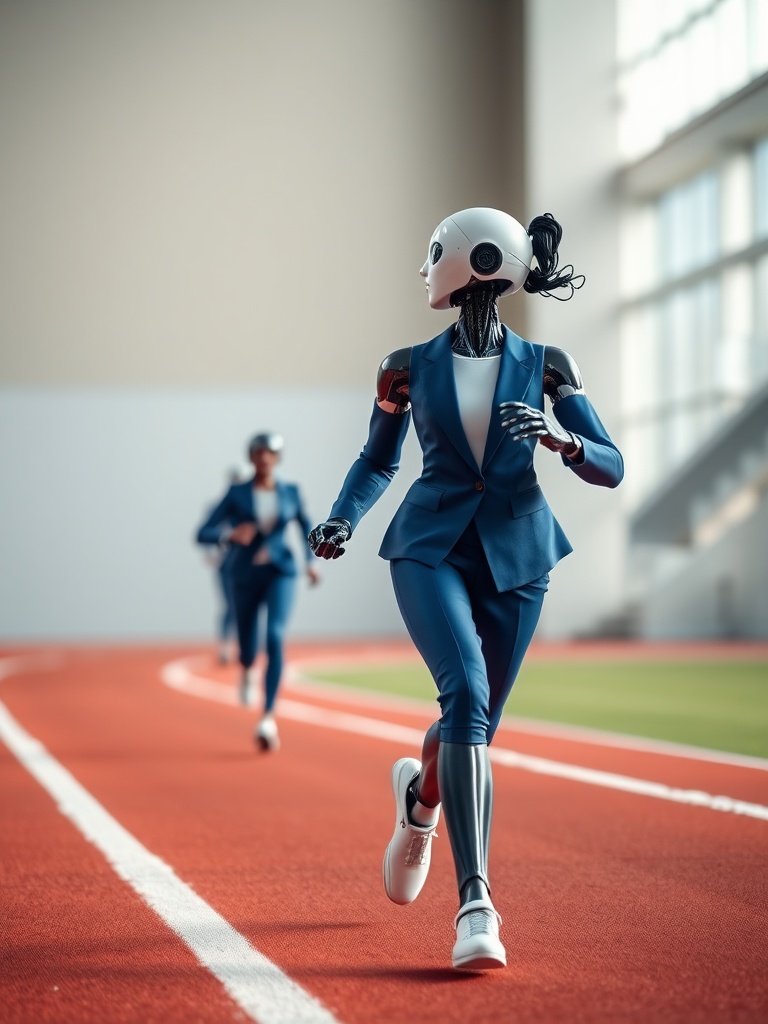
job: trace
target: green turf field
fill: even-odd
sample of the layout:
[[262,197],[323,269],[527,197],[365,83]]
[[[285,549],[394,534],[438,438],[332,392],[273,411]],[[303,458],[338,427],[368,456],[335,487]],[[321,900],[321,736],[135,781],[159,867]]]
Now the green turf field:
[[[532,660],[523,667],[506,708],[507,714],[542,720],[579,725],[768,758],[768,661],[563,661]],[[345,670],[312,673],[313,677],[361,688],[429,699],[434,697],[434,686],[425,667],[404,663],[377,670]]]

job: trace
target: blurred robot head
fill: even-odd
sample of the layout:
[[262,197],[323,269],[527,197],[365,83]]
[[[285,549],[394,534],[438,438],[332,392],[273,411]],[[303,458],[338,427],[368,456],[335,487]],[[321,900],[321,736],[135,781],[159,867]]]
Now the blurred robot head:
[[470,284],[497,281],[505,283],[498,294],[512,294],[522,287],[529,273],[533,254],[531,239],[523,225],[506,213],[490,208],[471,208],[456,213],[442,221],[435,230],[430,240],[427,260],[419,272],[425,278],[430,308],[447,309],[451,307],[451,295]]
[[249,444],[248,451],[249,456],[253,456],[256,452],[264,450],[277,454],[281,454],[284,444],[283,436],[273,432],[264,432],[256,435],[252,438]]

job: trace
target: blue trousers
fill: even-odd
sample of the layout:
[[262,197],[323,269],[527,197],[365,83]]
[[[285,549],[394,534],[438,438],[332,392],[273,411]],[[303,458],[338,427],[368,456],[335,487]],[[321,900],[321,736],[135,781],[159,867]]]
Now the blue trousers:
[[546,575],[517,589],[500,593],[496,589],[476,528],[472,522],[448,557],[434,569],[411,559],[393,559],[390,567],[396,598],[407,629],[436,682],[441,713],[440,742],[472,744],[490,743],[538,622],[549,579]]
[[265,711],[272,711],[275,702],[283,667],[283,641],[296,590],[296,576],[283,574],[270,565],[256,565],[240,571],[232,578],[232,591],[240,655],[240,664],[245,668],[252,667],[258,648],[258,620],[261,609],[266,608],[266,633]]
[[222,600],[222,609],[219,628],[219,639],[223,642],[227,640],[232,633],[235,625],[235,615],[232,588],[231,570],[225,560],[219,567],[217,572]]

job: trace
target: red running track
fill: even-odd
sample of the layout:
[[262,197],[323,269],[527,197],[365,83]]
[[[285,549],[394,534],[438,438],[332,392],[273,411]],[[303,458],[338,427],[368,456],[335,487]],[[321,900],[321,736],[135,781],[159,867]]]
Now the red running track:
[[[466,1022],[564,1023],[768,1021],[768,821],[643,796],[497,765],[491,871],[510,968],[487,975],[463,975],[449,969],[455,896],[448,838],[440,828],[430,878],[420,900],[405,908],[388,903],[380,883],[380,862],[393,825],[389,781],[391,762],[416,747],[283,717],[281,752],[260,756],[249,741],[255,712],[170,689],[160,679],[162,667],[189,649],[64,649],[53,667],[29,661],[0,683],[0,699],[18,723],[42,744],[121,824],[251,943],[343,1024]],[[0,743],[3,851],[1,1019],[5,1022],[240,1022],[250,1019],[168,925],[124,882],[15,757]],[[768,771],[502,730],[494,745],[549,759],[768,805]],[[285,700],[423,730],[432,718],[422,707],[365,707],[330,695],[286,688]],[[195,662],[226,696],[233,692],[236,671]]]

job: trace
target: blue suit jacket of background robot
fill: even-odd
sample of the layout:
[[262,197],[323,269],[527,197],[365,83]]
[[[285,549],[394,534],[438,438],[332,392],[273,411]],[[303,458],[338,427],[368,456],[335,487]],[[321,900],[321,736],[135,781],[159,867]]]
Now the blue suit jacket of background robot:
[[[296,575],[297,569],[293,552],[286,542],[284,532],[287,525],[293,520],[297,520],[305,538],[309,532],[310,524],[304,510],[298,485],[277,481],[278,519],[268,533],[259,532],[250,546],[232,545],[231,560],[231,571],[233,579],[247,573],[252,565],[254,556],[264,544],[269,550],[270,562],[277,570],[287,575]],[[232,485],[219,503],[212,511],[197,533],[197,542],[203,544],[219,544],[225,528],[254,521],[253,480]],[[306,543],[307,557],[311,555]]]

